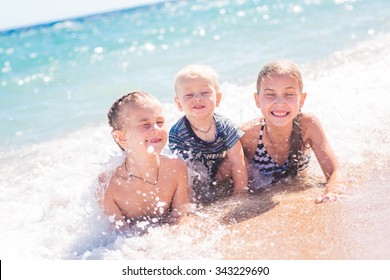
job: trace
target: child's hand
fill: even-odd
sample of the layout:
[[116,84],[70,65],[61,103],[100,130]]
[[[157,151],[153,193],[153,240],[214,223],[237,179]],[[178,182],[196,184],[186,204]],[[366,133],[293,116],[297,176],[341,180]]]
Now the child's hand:
[[316,202],[317,203],[322,203],[333,202],[340,199],[345,196],[344,195],[344,191],[346,191],[347,187],[350,186],[350,182],[345,180],[344,178],[340,180],[340,174],[338,179],[327,183],[326,186],[325,190],[323,194],[317,197]]
[[331,192],[326,192],[322,195],[318,196],[315,202],[318,203],[322,203],[333,202],[343,197],[342,193],[338,191],[329,191]]

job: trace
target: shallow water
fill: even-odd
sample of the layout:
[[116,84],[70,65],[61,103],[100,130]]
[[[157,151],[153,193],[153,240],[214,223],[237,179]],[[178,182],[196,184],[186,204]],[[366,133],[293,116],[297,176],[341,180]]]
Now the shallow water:
[[[390,211],[388,205],[390,175],[390,111],[387,91],[390,87],[390,40],[387,1],[321,1],[317,4],[301,1],[296,2],[282,1],[287,8],[296,5],[304,8],[297,19],[295,13],[269,6],[269,15],[276,20],[261,26],[243,19],[240,13],[251,13],[252,2],[243,1],[227,3],[218,1],[208,5],[192,6],[187,2],[172,3],[123,13],[89,18],[85,20],[1,35],[1,95],[0,204],[0,257],[10,259],[390,259],[390,249],[388,216]],[[113,158],[120,155],[104,118],[106,111],[117,96],[126,90],[141,87],[157,95],[163,101],[169,127],[180,115],[172,101],[172,77],[176,71],[189,62],[210,63],[220,72],[224,95],[219,111],[240,123],[260,115],[252,96],[257,72],[261,64],[275,57],[284,57],[297,61],[302,69],[307,97],[304,110],[316,114],[322,122],[330,142],[350,181],[343,199],[334,203],[316,205],[313,200],[323,191],[324,177],[314,157],[309,170],[310,177],[275,186],[267,191],[250,196],[227,199],[198,211],[188,225],[151,227],[146,234],[135,236],[115,236],[97,208],[91,192],[98,174],[112,164]],[[176,31],[187,26],[187,31],[169,36],[167,53],[160,46],[153,51],[146,51],[144,43],[152,39],[150,24],[141,25],[135,40],[105,29],[112,24],[125,25],[123,18],[139,17],[145,13],[149,15],[146,21],[151,21],[160,8],[168,14],[154,20],[159,24],[167,15]],[[83,47],[72,41],[58,41],[63,32],[75,36],[97,39],[83,52],[69,54],[66,50]],[[38,41],[47,35],[50,39],[46,46],[47,58],[38,63],[30,48],[37,45],[30,38]],[[210,36],[200,36],[202,26],[206,31],[222,19],[226,24],[217,25],[214,31],[232,43],[223,48]],[[288,49],[282,37],[303,26],[308,30],[299,34],[305,44],[293,40]],[[261,34],[281,34],[263,41],[247,36],[261,27]],[[182,14],[195,16],[204,11],[209,17],[189,22]],[[328,18],[333,12],[335,20],[349,19],[329,26]],[[110,42],[110,51],[100,53],[98,46],[109,49],[105,42]],[[139,48],[136,55],[130,50],[136,40]],[[318,38],[313,32],[326,25]],[[378,6],[383,6],[377,17],[372,15]],[[44,81],[47,73],[54,80]],[[121,62],[130,65],[124,71]],[[44,73],[33,80],[34,73]],[[107,34],[106,38],[90,34]],[[291,29],[284,29],[289,21]],[[215,11],[221,16],[214,19]],[[18,45],[19,40],[29,41]],[[229,17],[223,16],[223,8]],[[300,23],[306,17],[306,24]]]

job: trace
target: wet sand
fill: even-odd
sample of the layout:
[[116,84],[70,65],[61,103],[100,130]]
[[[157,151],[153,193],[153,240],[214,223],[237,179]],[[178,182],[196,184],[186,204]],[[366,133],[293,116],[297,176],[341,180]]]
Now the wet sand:
[[[232,198],[213,207],[209,211],[218,212],[218,223],[226,225],[229,233],[225,235],[218,247],[224,259],[239,259],[243,260],[256,259],[281,260],[351,260],[390,259],[390,241],[388,237],[390,230],[388,219],[390,215],[390,209],[388,200],[390,193],[389,185],[390,179],[388,172],[374,178],[367,174],[378,174],[378,168],[373,166],[371,171],[366,169],[366,176],[355,177],[348,188],[344,190],[345,197],[335,202],[329,203],[315,204],[315,199],[323,190],[323,186],[318,184],[313,187],[311,183],[300,180],[286,184],[278,184],[269,189],[248,197]],[[355,174],[364,174],[359,172],[361,168],[355,166],[350,170]]]

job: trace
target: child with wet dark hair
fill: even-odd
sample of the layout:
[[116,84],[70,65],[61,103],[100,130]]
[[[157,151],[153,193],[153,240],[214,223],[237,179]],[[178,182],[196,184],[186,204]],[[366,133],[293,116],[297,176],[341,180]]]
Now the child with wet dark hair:
[[141,91],[135,91],[120,97],[111,107],[108,114],[108,120],[111,127],[113,138],[125,154],[125,161],[117,167],[109,180],[108,185],[100,195],[100,205],[106,215],[110,216],[111,220],[119,231],[124,230],[137,221],[157,221],[167,217],[175,219],[185,215],[189,203],[187,170],[184,161],[178,158],[170,157],[160,154],[167,142],[167,131],[161,103],[153,96]]

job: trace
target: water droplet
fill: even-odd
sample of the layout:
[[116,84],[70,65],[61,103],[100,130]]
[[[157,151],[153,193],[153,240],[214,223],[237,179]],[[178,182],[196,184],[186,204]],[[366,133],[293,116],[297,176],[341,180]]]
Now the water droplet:
[[99,54],[103,53],[103,50],[105,50],[101,47],[96,47],[94,50],[95,53]]
[[166,202],[160,201],[157,203],[157,207],[161,208],[162,207],[166,206]]
[[150,51],[154,51],[155,50],[155,46],[154,45],[150,43],[146,43],[144,46],[146,50]]
[[246,16],[245,15],[245,12],[243,11],[238,11],[237,14],[237,16],[242,17]]
[[293,12],[296,13],[300,13],[304,10],[303,9],[301,6],[297,5],[296,4],[293,8]]
[[148,146],[147,148],[147,152],[151,154],[152,152],[153,154],[155,150],[153,146]]

